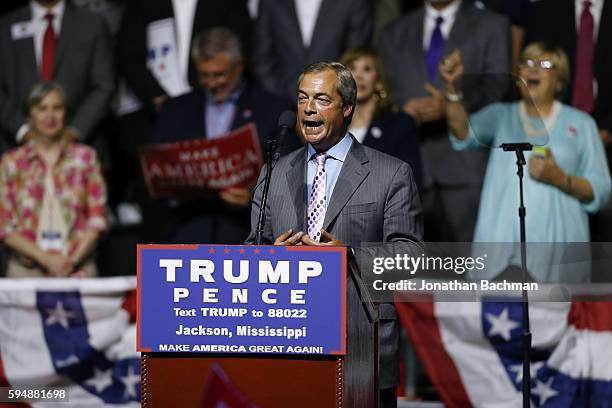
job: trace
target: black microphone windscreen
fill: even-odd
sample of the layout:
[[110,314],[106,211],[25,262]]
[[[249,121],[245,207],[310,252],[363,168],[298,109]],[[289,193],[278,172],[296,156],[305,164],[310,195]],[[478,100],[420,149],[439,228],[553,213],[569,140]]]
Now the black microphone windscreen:
[[281,128],[286,126],[287,127],[291,129],[295,128],[296,120],[296,113],[290,110],[285,110],[280,116],[278,122],[278,127]]

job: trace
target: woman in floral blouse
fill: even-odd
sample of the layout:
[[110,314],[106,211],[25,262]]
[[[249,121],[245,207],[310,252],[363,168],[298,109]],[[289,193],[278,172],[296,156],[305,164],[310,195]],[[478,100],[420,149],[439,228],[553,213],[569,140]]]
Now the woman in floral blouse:
[[92,254],[100,235],[108,228],[106,208],[106,188],[95,151],[89,147],[75,142],[70,129],[64,127],[65,111],[65,94],[61,87],[51,82],[43,82],[33,86],[27,101],[29,115],[28,124],[27,143],[6,153],[0,161],[0,238],[11,251],[7,273],[7,277],[66,276],[95,276],[97,272]]

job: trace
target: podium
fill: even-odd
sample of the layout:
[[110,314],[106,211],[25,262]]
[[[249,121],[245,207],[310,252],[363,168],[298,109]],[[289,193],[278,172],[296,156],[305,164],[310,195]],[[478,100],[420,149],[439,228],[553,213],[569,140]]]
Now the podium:
[[[146,408],[171,407],[369,407],[378,407],[378,308],[372,301],[350,250],[346,252],[346,248],[334,248],[342,253],[343,280],[343,293],[334,294],[342,301],[345,313],[342,323],[344,345],[342,353],[332,354],[235,353],[163,352],[148,350],[143,346],[140,325],[146,323],[139,320],[139,346],[141,350],[141,384],[142,406]],[[140,283],[148,271],[142,271],[141,254],[148,249],[173,251],[177,246],[155,246],[146,245],[138,247],[139,275],[139,311],[141,299],[146,297],[146,286]],[[249,246],[206,246],[240,251]],[[279,251],[279,247],[260,246],[261,253]],[[317,338],[317,334],[309,327],[308,337]],[[308,301],[317,302],[317,296],[313,293]],[[324,270],[323,273],[337,273],[341,271]],[[308,298],[308,284],[304,284],[305,290]],[[320,332],[329,328],[319,327]],[[188,249],[199,248],[190,245]],[[200,246],[199,251],[206,253]]]

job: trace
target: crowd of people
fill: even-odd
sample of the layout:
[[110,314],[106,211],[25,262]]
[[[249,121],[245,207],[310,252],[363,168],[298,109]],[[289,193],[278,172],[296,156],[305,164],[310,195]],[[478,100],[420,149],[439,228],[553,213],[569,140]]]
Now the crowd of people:
[[[610,169],[612,144],[612,3],[608,0],[228,0],[19,0],[2,2],[0,13],[0,228],[6,277],[97,276],[108,273],[95,267],[96,246],[114,225],[135,223],[141,231],[140,242],[234,244],[253,242],[251,203],[262,199],[249,188],[230,188],[195,199],[151,199],[139,163],[139,148],[149,144],[217,138],[253,122],[261,143],[277,130],[277,119],[287,108],[299,111],[296,132],[283,140],[270,197],[266,242],[286,245],[381,242],[380,251],[413,248],[414,241],[461,242],[518,242],[518,192],[513,155],[497,148],[504,142],[530,142],[538,147],[526,155],[525,193],[528,242],[571,242],[612,241],[612,218]],[[394,400],[399,372],[395,309],[390,304],[381,306],[381,327],[381,400]],[[528,266],[532,281],[588,282],[590,271],[563,276]],[[499,278],[514,271],[521,260],[507,254],[483,278]],[[286,223],[299,224],[308,216],[308,231],[285,231]],[[301,167],[295,149],[306,145],[309,160]],[[317,210],[321,202],[338,220],[333,225]],[[341,167],[355,170],[354,179],[338,177]],[[353,200],[351,210],[341,213],[336,202]],[[301,217],[287,202],[305,212]]]
[[[516,134],[529,133],[530,122],[540,122],[547,137],[545,153],[529,155],[526,189],[528,208],[535,214],[528,222],[528,239],[535,241],[611,241],[610,179],[608,165],[612,139],[612,81],[606,73],[611,72],[612,5],[604,0],[581,1],[367,0],[256,1],[236,0],[220,2],[156,0],[138,1],[104,0],[35,0],[4,2],[0,23],[0,146],[2,153],[2,238],[10,254],[9,271],[15,271],[18,264],[44,274],[63,275],[82,272],[101,234],[113,223],[140,222],[143,242],[186,243],[242,243],[249,232],[250,189],[228,189],[199,200],[153,200],[148,196],[137,154],[142,145],[203,138],[212,139],[253,121],[261,141],[276,130],[276,120],[283,110],[296,108],[298,76],[304,66],[316,61],[340,61],[350,69],[357,83],[357,99],[349,130],[359,142],[409,163],[422,200],[426,242],[518,241],[512,158],[492,148]],[[283,155],[305,142],[296,133],[281,148]],[[47,109],[51,118],[37,120],[37,112]],[[54,253],[50,260],[41,260],[40,250]],[[47,136],[43,128],[52,122],[57,128]],[[69,176],[80,182],[67,186]],[[58,106],[47,108],[49,98]]]

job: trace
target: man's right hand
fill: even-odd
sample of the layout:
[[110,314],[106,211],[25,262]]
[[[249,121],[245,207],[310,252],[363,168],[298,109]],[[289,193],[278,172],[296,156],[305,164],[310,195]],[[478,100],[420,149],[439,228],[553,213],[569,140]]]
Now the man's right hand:
[[50,253],[46,254],[42,265],[45,269],[51,276],[60,277],[65,277],[70,275],[74,270],[75,266],[69,258],[64,256],[60,254]]
[[166,95],[158,95],[160,96],[153,97],[152,102],[156,112],[159,112],[163,103],[168,99],[168,96]]
[[606,129],[601,128],[599,131],[600,131],[600,136],[604,147],[608,147],[608,146],[612,145],[612,132],[611,132]]
[[462,54],[457,48],[454,51],[444,58],[442,60],[439,65],[439,71],[440,75],[444,81],[447,92],[452,93],[456,93],[460,92],[458,80],[464,73],[464,67]]
[[402,107],[403,111],[408,115],[409,115],[418,122],[420,123],[421,122],[417,112],[418,112],[420,104],[420,98],[411,98],[404,103]]
[[301,240],[304,235],[304,232],[300,231],[293,234],[293,230],[289,228],[289,230],[277,237],[273,245],[289,246],[290,245],[301,245]]
[[250,189],[246,188],[230,188],[220,192],[219,197],[228,205],[232,207],[245,208],[250,207],[252,197],[252,193]]

